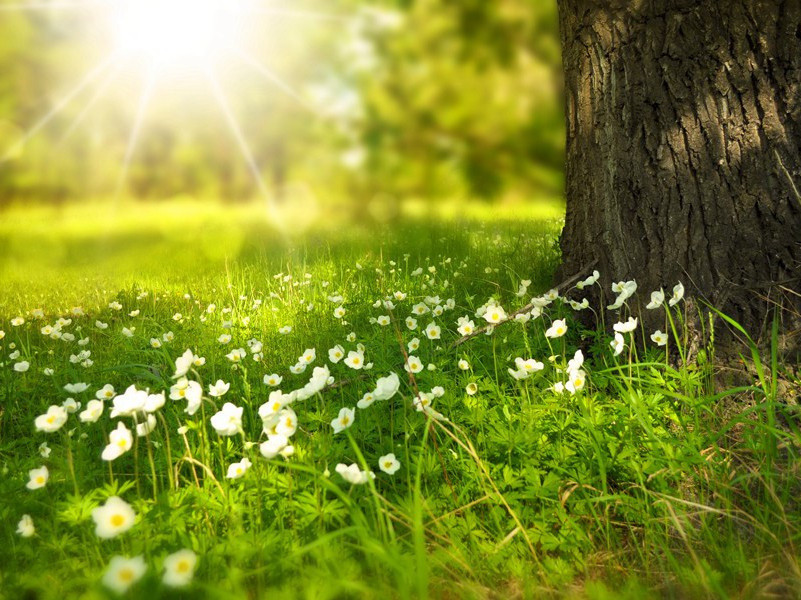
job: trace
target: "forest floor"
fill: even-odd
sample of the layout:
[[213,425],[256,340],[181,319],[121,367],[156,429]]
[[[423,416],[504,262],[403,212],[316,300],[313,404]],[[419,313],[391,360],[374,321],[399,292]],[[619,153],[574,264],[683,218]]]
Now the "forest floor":
[[[801,593],[801,508],[798,415],[782,396],[799,385],[798,373],[743,345],[745,386],[720,390],[710,347],[690,361],[665,357],[685,357],[687,302],[670,281],[654,309],[665,313],[664,335],[642,330],[627,309],[579,304],[591,286],[550,291],[558,256],[559,207],[406,207],[389,222],[349,222],[335,213],[316,223],[299,210],[278,230],[255,207],[206,205],[187,201],[157,205],[10,209],[0,223],[0,598],[176,597],[219,598],[487,598],[798,597]],[[602,313],[610,330],[586,329],[576,317],[584,309]]]

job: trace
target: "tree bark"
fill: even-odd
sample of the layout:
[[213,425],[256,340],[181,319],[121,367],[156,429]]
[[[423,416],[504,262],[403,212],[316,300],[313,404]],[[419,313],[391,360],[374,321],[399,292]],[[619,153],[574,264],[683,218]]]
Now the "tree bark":
[[558,278],[567,279],[596,261],[608,297],[611,280],[637,279],[640,300],[647,303],[650,291],[683,282],[689,294],[705,299],[756,331],[761,325],[771,302],[780,300],[798,315],[801,307],[801,0],[558,0],[566,89],[567,150],[567,217],[561,240],[563,262]]

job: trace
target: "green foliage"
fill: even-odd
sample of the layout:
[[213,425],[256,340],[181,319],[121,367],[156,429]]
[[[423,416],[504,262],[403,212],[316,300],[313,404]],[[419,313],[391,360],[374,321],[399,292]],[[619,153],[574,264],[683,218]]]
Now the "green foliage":
[[[564,137],[559,47],[555,1],[451,2],[440,0],[365,3],[361,0],[340,0],[335,3],[310,1],[267,16],[254,12],[236,44],[271,72],[267,78],[235,52],[213,57],[206,66],[216,73],[270,197],[294,203],[311,196],[326,205],[356,197],[367,203],[392,198],[513,197],[561,193]],[[74,94],[78,82],[111,54],[115,41],[108,25],[108,11],[92,4],[83,8],[18,11],[14,0],[0,0],[0,197],[3,203],[15,200],[56,203],[120,193],[139,199],[160,199],[186,195],[236,200],[262,196],[238,140],[207,81],[191,69],[163,74],[149,96],[140,135],[133,136],[149,74],[134,58],[121,59]],[[129,152],[132,159],[129,169],[122,165]],[[52,109],[53,118],[37,126]]]

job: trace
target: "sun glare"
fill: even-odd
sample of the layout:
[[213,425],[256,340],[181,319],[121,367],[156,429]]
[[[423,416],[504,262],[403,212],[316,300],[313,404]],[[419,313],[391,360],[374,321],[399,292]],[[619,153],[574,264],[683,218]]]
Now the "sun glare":
[[152,64],[191,67],[199,67],[215,59],[231,44],[237,41],[237,33],[240,25],[238,3],[229,0],[127,0],[122,7],[114,11],[114,36],[118,50],[127,55],[136,57]]

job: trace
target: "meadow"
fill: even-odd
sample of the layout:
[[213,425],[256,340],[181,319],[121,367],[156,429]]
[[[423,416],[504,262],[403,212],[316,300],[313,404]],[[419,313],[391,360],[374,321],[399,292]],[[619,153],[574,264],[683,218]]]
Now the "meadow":
[[[713,345],[693,349],[686,325],[700,305],[683,296],[682,282],[664,281],[664,294],[622,281],[612,290],[598,290],[591,271],[555,290],[561,206],[405,206],[389,219],[373,216],[354,222],[335,211],[313,221],[306,210],[288,209],[285,228],[271,226],[258,206],[202,204],[188,200],[155,205],[20,207],[5,210],[0,225],[0,598],[196,597],[201,598],[728,598],[792,597],[801,594],[799,485],[798,374],[778,359],[778,323],[771,342],[759,347],[744,336],[740,360],[720,366]],[[627,305],[637,295],[665,322],[660,331],[647,330]],[[605,328],[587,328],[581,317],[587,310],[603,315]],[[732,324],[720,315],[701,322],[707,331]]]

